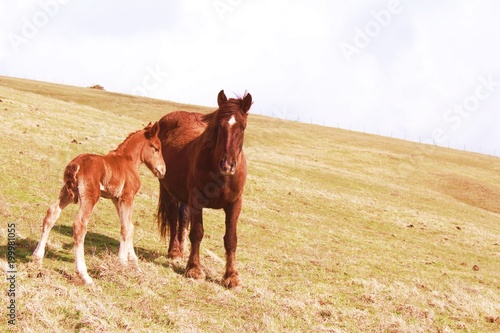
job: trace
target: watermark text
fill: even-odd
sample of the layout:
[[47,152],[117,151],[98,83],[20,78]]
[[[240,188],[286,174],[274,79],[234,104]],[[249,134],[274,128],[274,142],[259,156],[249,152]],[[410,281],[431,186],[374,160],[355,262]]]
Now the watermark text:
[[49,24],[50,20],[54,18],[59,12],[62,5],[66,5],[70,0],[38,0],[39,9],[30,16],[24,16],[21,21],[21,25],[18,32],[14,32],[10,31],[7,36],[13,49],[17,52],[19,52],[21,46],[26,44],[37,36],[39,32]]
[[394,16],[401,14],[403,10],[403,6],[399,0],[390,0],[385,9],[369,12],[372,19],[365,24],[363,29],[357,27],[354,29],[355,33],[352,43],[343,42],[339,44],[341,51],[348,63],[351,63],[353,56],[360,54],[362,50],[368,46],[371,42],[374,39],[380,35],[383,29],[390,25]]
[[8,268],[6,272],[7,290],[7,295],[9,300],[7,306],[7,317],[9,325],[16,325],[16,279],[17,275],[16,264],[16,227],[15,223],[8,223],[8,233],[7,254]]

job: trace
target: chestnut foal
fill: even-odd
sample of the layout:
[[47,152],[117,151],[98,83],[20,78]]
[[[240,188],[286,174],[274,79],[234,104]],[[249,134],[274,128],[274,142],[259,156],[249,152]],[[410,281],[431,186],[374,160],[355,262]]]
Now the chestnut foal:
[[140,182],[138,170],[141,164],[145,163],[158,179],[164,178],[166,167],[162,154],[162,146],[158,137],[159,125],[156,123],[129,135],[117,148],[106,155],[82,154],[73,159],[67,166],[64,173],[64,184],[60,192],[58,200],[49,208],[43,221],[41,238],[33,254],[34,261],[41,264],[50,231],[59,217],[62,210],[71,203],[80,203],[79,211],[73,223],[74,252],[76,267],[76,273],[83,279],[86,284],[93,284],[92,278],[88,274],[84,258],[84,241],[87,230],[87,225],[94,208],[100,197],[111,199],[115,206],[119,216],[121,225],[120,238],[120,245],[118,255],[123,264],[127,264],[130,259],[137,265],[138,259],[133,247],[133,231],[132,214],[134,198],[140,187]]

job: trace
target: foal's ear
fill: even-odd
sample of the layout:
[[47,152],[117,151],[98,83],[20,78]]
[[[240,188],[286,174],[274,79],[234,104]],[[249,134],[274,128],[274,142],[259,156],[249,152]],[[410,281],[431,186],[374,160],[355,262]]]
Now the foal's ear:
[[224,90],[221,90],[218,95],[218,103],[219,107],[226,102],[227,102],[227,98],[224,92]]
[[242,100],[241,101],[241,109],[246,113],[248,112],[253,102],[252,101],[252,97],[250,93],[246,93]]

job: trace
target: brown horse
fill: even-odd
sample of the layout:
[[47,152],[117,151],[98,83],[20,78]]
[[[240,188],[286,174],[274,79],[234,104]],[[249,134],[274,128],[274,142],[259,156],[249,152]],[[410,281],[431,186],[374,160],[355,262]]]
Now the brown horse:
[[210,114],[191,113],[179,111],[168,114],[159,121],[160,128],[159,135],[164,153],[163,157],[168,167],[166,175],[160,182],[160,193],[158,209],[158,224],[162,238],[170,231],[169,258],[182,258],[185,231],[190,221],[191,225],[189,236],[191,244],[191,250],[186,269],[185,276],[196,279],[205,279],[205,274],[201,268],[199,256],[200,246],[204,233],[202,215],[202,208],[224,209],[226,230],[224,240],[226,255],[226,270],[221,283],[229,288],[237,287],[241,282],[235,266],[237,241],[237,222],[242,206],[242,198],[247,172],[246,160],[243,151],[244,131],[246,127],[248,112],[252,103],[252,96],[246,93],[243,98],[232,98],[228,100],[223,90],[218,95],[218,109]]
[[157,122],[153,125],[150,124],[145,128],[129,135],[124,142],[120,144],[116,150],[110,152],[106,155],[82,154],[73,159],[67,166],[64,173],[64,184],[60,192],[58,201],[49,208],[43,221],[41,238],[33,254],[34,260],[41,264],[50,231],[59,217],[62,210],[71,203],[80,203],[80,207],[73,224],[74,251],[77,274],[89,285],[93,282],[88,274],[84,258],[84,241],[87,230],[87,225],[93,210],[100,197],[111,199],[115,206],[119,216],[121,225],[120,238],[120,244],[118,256],[123,264],[127,264],[128,259],[134,261],[136,265],[138,260],[133,247],[133,235],[134,227],[132,221],[133,200],[141,185],[138,170],[141,164],[145,163],[150,170],[160,179],[164,177],[166,168],[162,155],[161,143],[158,137],[159,126]]

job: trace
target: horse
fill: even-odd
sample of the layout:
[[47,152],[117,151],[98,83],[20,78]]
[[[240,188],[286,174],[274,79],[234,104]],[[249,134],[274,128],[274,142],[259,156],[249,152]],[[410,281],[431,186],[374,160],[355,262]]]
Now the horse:
[[156,121],[155,125],[150,124],[143,129],[130,134],[117,148],[106,155],[82,154],[74,158],[66,167],[64,173],[64,184],[60,192],[58,201],[50,206],[42,223],[42,234],[39,242],[33,253],[33,260],[41,265],[50,231],[59,217],[63,209],[71,203],[81,203],[73,225],[74,252],[77,275],[81,277],[85,284],[92,284],[93,280],[88,274],[84,258],[84,241],[87,230],[87,225],[94,208],[100,197],[111,199],[119,216],[121,225],[118,257],[123,265],[127,265],[129,259],[134,262],[139,271],[138,259],[133,246],[133,238],[134,226],[132,222],[133,200],[141,185],[138,171],[140,166],[143,162],[155,176],[160,179],[164,177],[166,168],[162,155],[162,146],[158,137],[159,125]]
[[158,227],[163,240],[169,232],[168,258],[182,259],[184,252],[184,243],[187,226],[191,224],[189,235],[191,249],[185,272],[186,278],[205,279],[205,274],[201,268],[199,254],[204,232],[202,214],[204,208],[223,209],[225,213],[225,226],[224,245],[226,253],[226,267],[221,283],[229,289],[242,285],[236,268],[237,224],[242,207],[242,199],[247,173],[247,166],[243,151],[244,133],[247,123],[248,112],[252,104],[252,97],[248,92],[242,97],[228,99],[222,89],[218,95],[218,109],[208,114],[180,111],[169,113],[159,120],[159,137],[162,143],[163,157],[168,167],[165,177],[160,180],[160,189],[158,209]]

